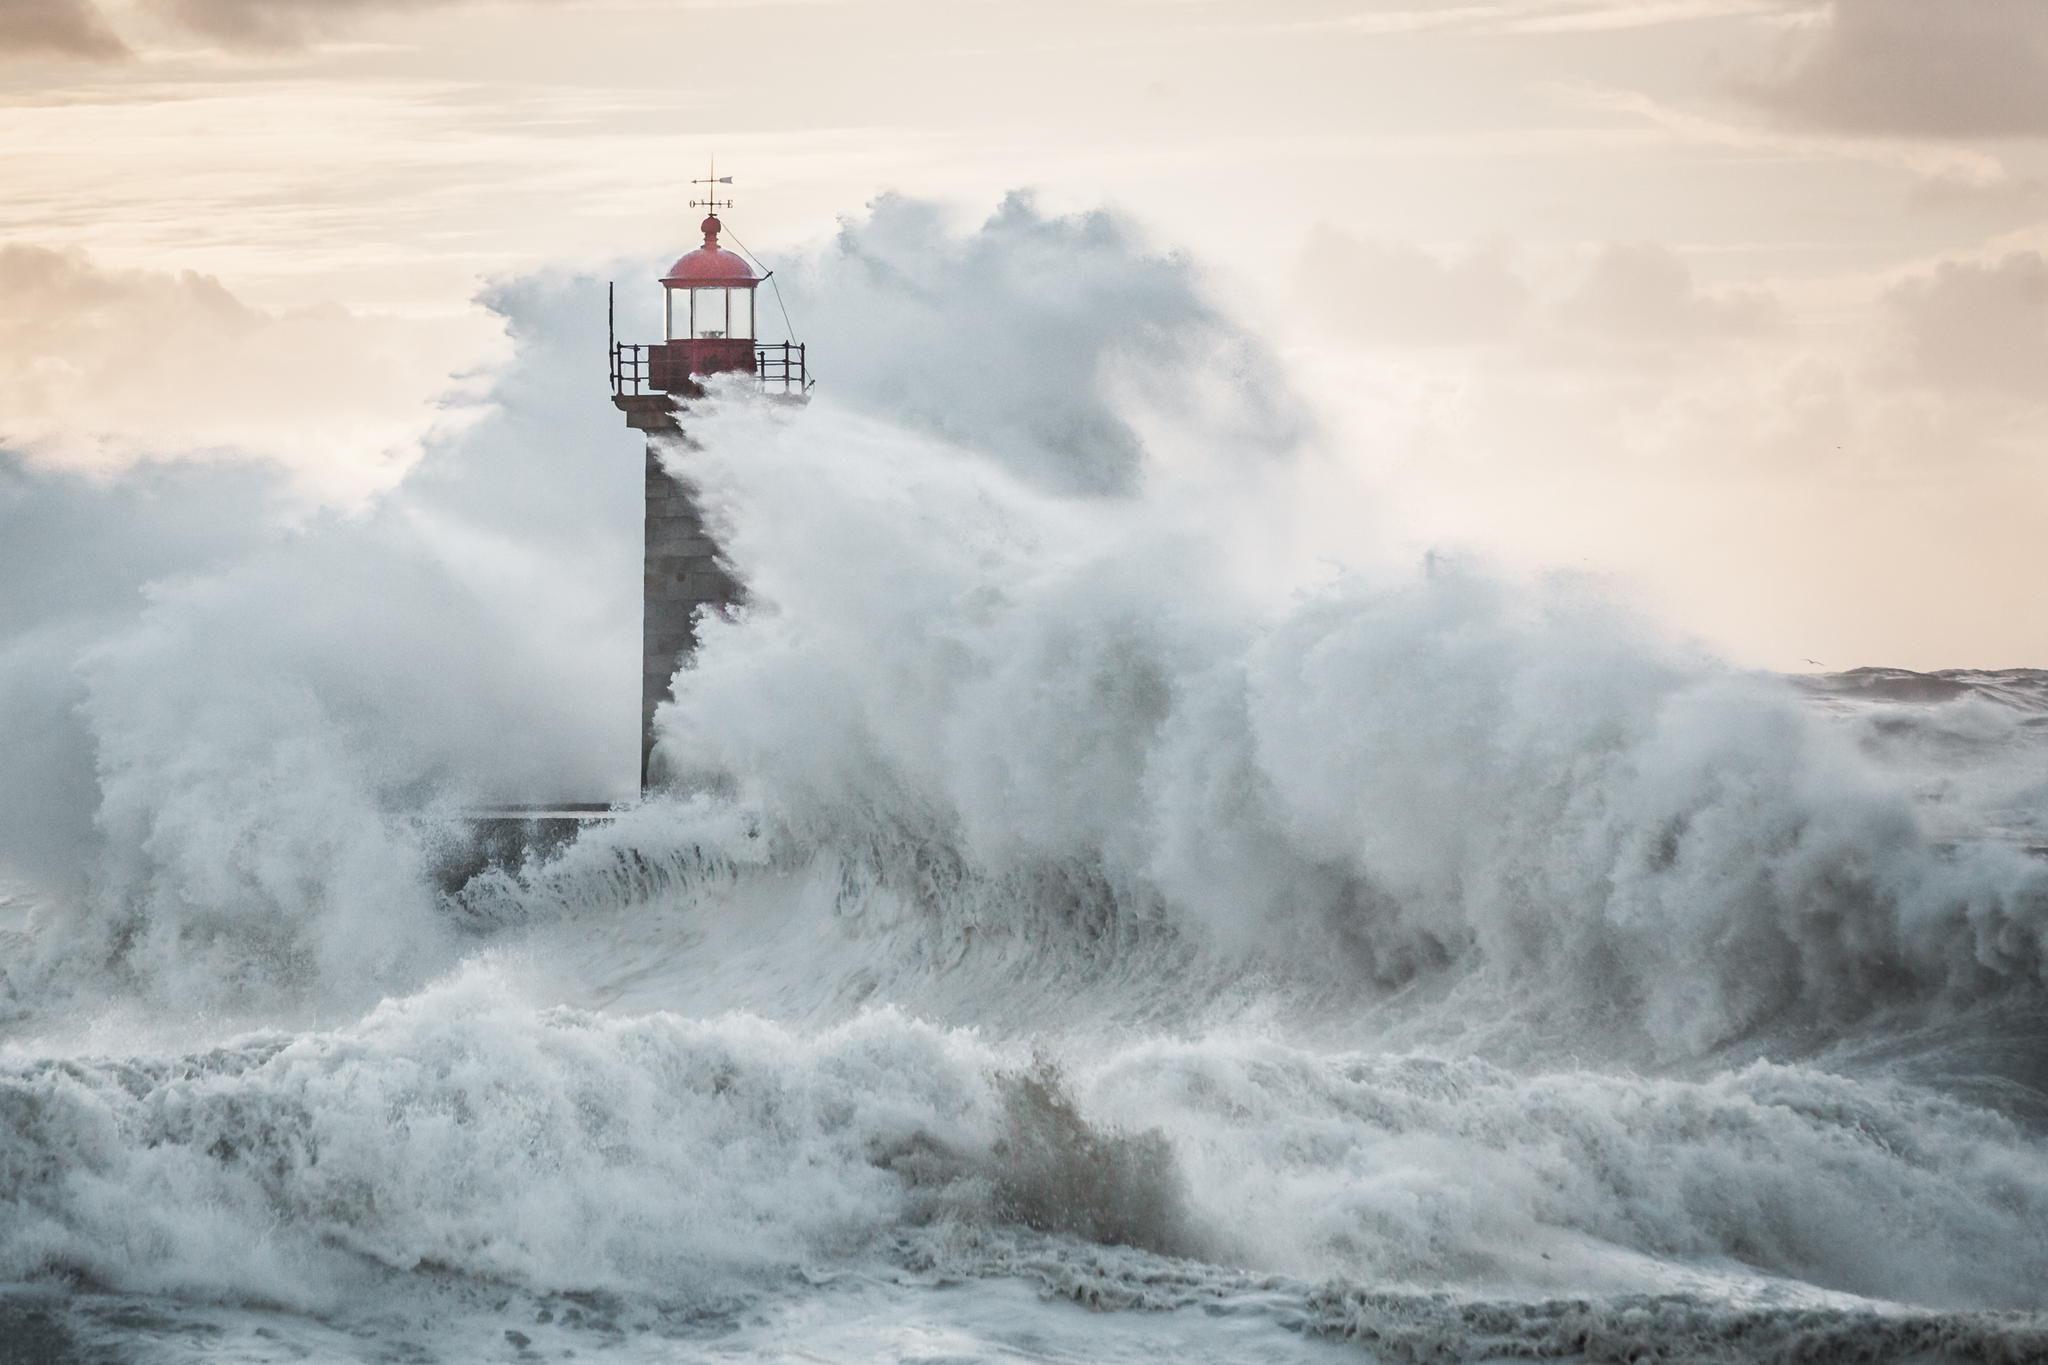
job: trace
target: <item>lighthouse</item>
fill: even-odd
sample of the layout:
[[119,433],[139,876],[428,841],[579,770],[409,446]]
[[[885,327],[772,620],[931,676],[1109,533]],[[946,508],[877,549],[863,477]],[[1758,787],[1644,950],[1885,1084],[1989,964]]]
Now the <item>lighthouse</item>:
[[702,517],[695,489],[663,468],[661,451],[689,443],[682,419],[691,405],[707,397],[702,379],[717,375],[751,375],[757,386],[775,398],[802,402],[810,389],[804,345],[789,339],[771,343],[759,339],[757,289],[770,278],[720,240],[726,230],[718,212],[733,205],[718,192],[732,177],[718,177],[712,173],[692,182],[707,186],[705,197],[690,204],[707,212],[701,223],[702,243],[679,257],[662,276],[664,341],[622,344],[611,327],[610,362],[613,401],[631,428],[645,434],[645,490],[640,784],[643,793],[660,781],[653,764],[654,710],[669,693],[674,673],[697,643],[697,624],[704,614],[730,612],[742,593]]

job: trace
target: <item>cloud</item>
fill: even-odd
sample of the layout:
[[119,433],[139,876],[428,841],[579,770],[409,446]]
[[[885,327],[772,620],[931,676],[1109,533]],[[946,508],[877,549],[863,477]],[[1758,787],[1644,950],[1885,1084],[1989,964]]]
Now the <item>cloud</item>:
[[1527,311],[1530,294],[1502,247],[1485,246],[1445,258],[1404,242],[1362,241],[1325,224],[1310,232],[1297,268],[1297,289],[1309,314],[1336,334],[1370,345],[1415,346],[1467,346],[1499,341],[1514,331]]
[[1779,71],[1743,86],[1741,92],[1789,125],[1850,134],[1936,138],[2048,136],[2048,5],[2030,0],[1831,0],[1795,28]]
[[1984,177],[1955,174],[1938,174],[1919,179],[1909,191],[1906,200],[1908,207],[1917,211],[1966,217],[2013,225],[2034,221],[2048,204],[2048,181],[2037,176],[2006,174]]
[[1335,336],[1367,347],[1424,351],[1479,348],[1514,343],[1521,356],[1547,370],[1562,364],[1603,369],[1645,355],[1664,357],[1675,351],[1717,341],[1762,337],[1779,330],[1783,311],[1773,295],[1756,289],[1711,291],[1698,285],[1685,261],[1669,247],[1648,242],[1605,245],[1579,272],[1556,268],[1532,274],[1501,244],[1480,244],[1459,252],[1431,251],[1407,242],[1361,241],[1326,225],[1311,232],[1297,266],[1296,287],[1304,313]]
[[2033,251],[2012,253],[1995,263],[1945,261],[1930,273],[1900,283],[1886,297],[1907,374],[1920,382],[1938,388],[1992,391],[2048,403],[2048,257]]
[[1719,338],[1757,335],[1772,330],[1779,320],[1777,304],[1770,296],[1756,291],[1706,292],[1698,288],[1685,262],[1668,248],[1654,244],[1611,244],[1601,251],[1576,289],[1559,303],[1553,315],[1565,327],[1623,344],[1683,345]]
[[[132,0],[144,8],[190,32],[229,48],[286,49],[298,47],[340,33],[380,15],[406,15],[432,9],[483,8],[492,5],[525,5],[574,4],[578,0]],[[759,0],[681,0],[681,8],[721,8],[752,4]]]
[[152,9],[193,32],[230,47],[261,48],[292,48],[335,32],[375,13],[398,13],[463,4],[472,0],[150,0]]
[[1761,126],[1750,120],[1715,118],[1656,99],[1644,93],[1591,82],[1551,83],[1544,88],[1560,102],[1582,108],[1643,119],[1682,145],[1781,160],[1787,157],[1857,162],[1927,178],[1944,178],[1984,185],[1997,183],[2008,175],[2003,161],[1975,146],[1930,140],[1886,140],[1834,132],[1798,132]]
[[248,306],[212,275],[108,269],[81,252],[10,243],[0,247],[0,441],[49,464],[104,469],[151,457],[230,449],[277,460],[320,492],[346,495],[394,478],[427,431],[448,413],[437,406],[449,384],[450,359],[475,355],[476,331],[494,325],[476,317],[426,320],[359,314],[333,305],[274,312]]
[[1565,3],[1540,3],[1529,6],[1534,12],[1502,26],[1503,33],[1594,33],[1646,28],[1749,15],[1771,8],[1775,0],[1569,0]]
[[19,56],[56,54],[62,56],[109,60],[126,56],[129,51],[91,0],[0,0],[0,60]]
[[1356,6],[1342,15],[1284,22],[1270,26],[1296,30],[1332,30],[1371,35],[1447,32],[1493,35],[1596,33],[1648,28],[1748,15],[1774,7],[1781,0],[1495,0],[1491,3],[1443,4],[1428,7],[1398,2],[1390,4]]
[[[165,28],[229,49],[272,50],[297,48],[343,32],[378,15],[403,15],[424,10],[481,5],[489,0],[0,0],[0,57],[53,54],[100,60],[117,60],[132,53],[109,16],[110,10],[125,24],[132,19],[161,36]],[[550,0],[519,0],[523,3],[546,3]]]

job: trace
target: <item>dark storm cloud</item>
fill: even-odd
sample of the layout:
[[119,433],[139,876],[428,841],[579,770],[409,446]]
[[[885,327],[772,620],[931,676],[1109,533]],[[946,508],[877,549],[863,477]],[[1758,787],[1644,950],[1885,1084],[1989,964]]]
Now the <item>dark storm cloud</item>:
[[10,57],[53,54],[64,56],[108,60],[125,56],[129,51],[91,0],[0,0],[0,61]]
[[1787,124],[1834,132],[1915,137],[2003,137],[2048,135],[2048,5],[2037,0],[1832,0],[1815,13],[1815,22],[1794,31],[1777,73],[1746,85],[1742,92]]

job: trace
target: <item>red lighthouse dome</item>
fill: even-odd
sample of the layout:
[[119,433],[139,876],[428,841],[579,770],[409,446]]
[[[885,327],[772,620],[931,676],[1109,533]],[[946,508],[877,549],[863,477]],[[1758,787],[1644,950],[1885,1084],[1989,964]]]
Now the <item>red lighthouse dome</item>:
[[704,237],[703,245],[679,257],[664,275],[661,282],[668,287],[714,286],[731,287],[751,287],[759,282],[759,277],[743,257],[721,247],[717,239],[723,225],[715,215],[708,215],[700,224]]

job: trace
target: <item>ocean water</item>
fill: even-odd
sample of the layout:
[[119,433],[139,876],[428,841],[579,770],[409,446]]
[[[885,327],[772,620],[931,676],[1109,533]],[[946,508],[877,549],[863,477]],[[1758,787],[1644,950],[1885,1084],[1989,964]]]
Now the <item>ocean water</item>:
[[[384,523],[304,527],[222,564],[147,574],[148,595],[94,617],[13,624],[1,691],[43,727],[0,781],[10,835],[0,921],[0,1361],[861,1361],[2048,1360],[2048,675],[1874,671],[1794,681],[1728,667],[1575,581],[1517,581],[1456,557],[1338,572],[1286,564],[1306,462],[1246,444],[1282,425],[1267,408],[1132,416],[1096,460],[1104,411],[982,396],[979,407],[867,374],[889,404],[767,411],[728,393],[666,458],[696,485],[753,597],[732,619],[710,621],[659,722],[678,785],[525,862],[443,880],[466,803],[579,772],[594,741],[506,702],[505,674],[582,685],[556,638],[570,600],[535,596],[568,554],[459,558],[497,539],[406,502]],[[1003,302],[1002,260],[1119,241],[1008,208],[933,287]],[[475,444],[429,465],[427,479],[509,456]],[[1201,323],[1163,275],[1160,328]],[[890,334],[917,355],[914,313]]]

